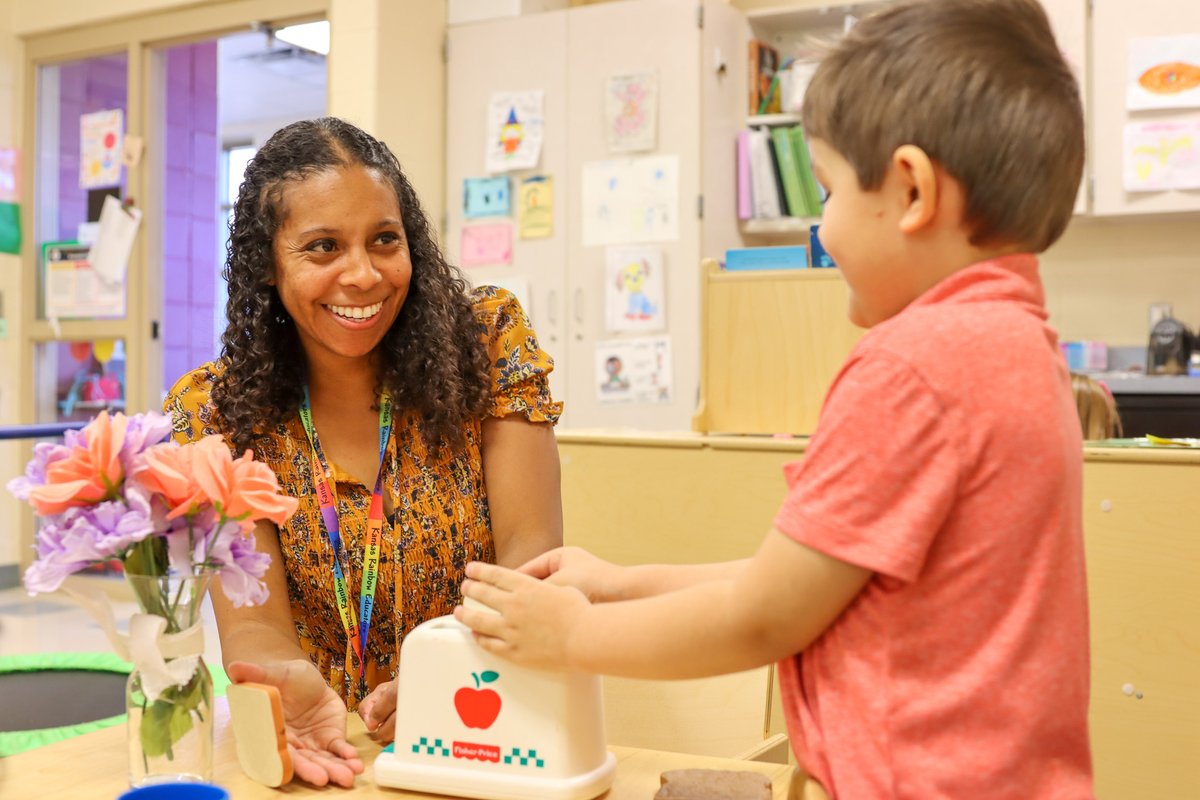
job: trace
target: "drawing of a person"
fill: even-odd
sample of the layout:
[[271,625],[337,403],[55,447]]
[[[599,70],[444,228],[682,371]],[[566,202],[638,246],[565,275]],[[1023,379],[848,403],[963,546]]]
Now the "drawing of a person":
[[602,391],[620,391],[627,390],[630,385],[628,377],[622,375],[623,364],[620,357],[614,355],[607,358],[605,364],[605,370],[608,377],[605,383],[601,387]]
[[645,293],[645,285],[648,279],[650,268],[648,262],[644,259],[638,259],[629,263],[619,271],[617,279],[617,289],[628,293],[628,306],[625,315],[627,319],[634,320],[638,319],[645,320],[651,319],[657,312],[657,305],[653,303]]

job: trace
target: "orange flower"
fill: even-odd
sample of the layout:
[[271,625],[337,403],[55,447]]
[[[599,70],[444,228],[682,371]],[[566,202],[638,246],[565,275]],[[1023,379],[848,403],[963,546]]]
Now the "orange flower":
[[296,499],[280,494],[276,477],[269,467],[253,460],[253,452],[248,450],[242,456],[234,460],[222,436],[205,436],[193,445],[194,451],[192,464],[195,481],[207,498],[217,506],[227,518],[241,520],[267,519],[278,525],[286,521],[296,510],[298,503]]
[[160,495],[169,507],[168,520],[197,512],[207,498],[194,479],[193,445],[178,446],[171,441],[146,449],[142,456],[142,463],[133,477],[149,491]]
[[29,491],[29,500],[40,515],[60,514],[70,507],[89,505],[117,497],[124,477],[123,465],[119,458],[128,422],[124,414],[118,413],[110,417],[107,411],[103,411],[83,429],[83,445],[72,448],[67,457],[51,463],[46,467],[46,483]]

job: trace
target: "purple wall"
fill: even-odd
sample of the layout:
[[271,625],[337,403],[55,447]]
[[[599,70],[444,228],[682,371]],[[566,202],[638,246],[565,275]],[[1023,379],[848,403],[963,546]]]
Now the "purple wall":
[[[59,69],[60,86],[59,107],[59,239],[72,241],[76,238],[78,225],[86,220],[87,191],[80,187],[80,132],[79,117],[83,114],[112,109],[126,109],[127,69],[127,56],[123,53],[64,64]],[[124,195],[124,171],[122,171],[122,192]]]
[[169,389],[181,375],[216,356],[212,343],[214,339],[213,309],[222,257],[218,252],[218,200],[219,162],[217,86],[217,45],[216,41],[170,48],[166,53],[166,176],[162,258],[164,297],[164,309],[161,331],[164,353],[164,390]]

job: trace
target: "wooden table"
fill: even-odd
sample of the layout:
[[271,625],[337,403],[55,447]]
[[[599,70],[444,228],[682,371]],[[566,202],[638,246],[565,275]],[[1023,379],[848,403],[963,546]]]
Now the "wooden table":
[[[126,727],[119,725],[0,760],[0,796],[6,800],[49,800],[56,798],[75,800],[113,800],[128,788]],[[773,782],[775,800],[786,800],[791,772],[790,766],[621,747],[610,747],[618,761],[614,785],[603,797],[609,800],[651,800],[660,784],[659,775],[665,770],[691,768],[750,770],[767,775]],[[247,778],[238,765],[225,697],[217,699],[213,781],[227,789],[234,800],[287,796],[342,796],[347,790],[332,788],[321,789],[297,781],[280,790],[264,787]],[[372,764],[380,749],[367,735],[358,715],[349,715],[349,738],[363,757],[366,768],[351,791],[357,797],[384,798],[431,798],[436,796],[379,787],[373,782]]]

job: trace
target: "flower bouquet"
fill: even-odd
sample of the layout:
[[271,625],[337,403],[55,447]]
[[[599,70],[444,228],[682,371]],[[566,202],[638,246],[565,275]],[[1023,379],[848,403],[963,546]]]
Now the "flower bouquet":
[[259,519],[281,524],[295,511],[297,500],[281,495],[273,472],[248,452],[234,459],[222,436],[210,436],[182,446],[169,439],[171,419],[155,412],[130,416],[102,412],[80,431],[67,431],[62,443],[37,443],[24,475],[9,482],[8,490],[33,506],[41,523],[36,538],[36,558],[23,577],[29,594],[58,590],[66,577],[96,563],[119,559],[141,611],[132,618],[127,635],[118,633],[102,592],[70,591],[98,621],[121,657],[135,664],[127,687],[131,786],[166,779],[208,780],[211,776],[212,722],[212,680],[200,656],[204,649],[199,609],[209,580],[215,573],[227,598],[236,606],[263,603],[268,591],[261,579],[269,565],[269,557],[257,552],[252,529]]

